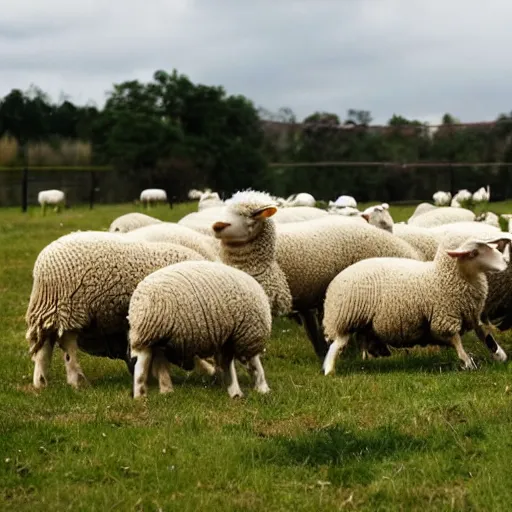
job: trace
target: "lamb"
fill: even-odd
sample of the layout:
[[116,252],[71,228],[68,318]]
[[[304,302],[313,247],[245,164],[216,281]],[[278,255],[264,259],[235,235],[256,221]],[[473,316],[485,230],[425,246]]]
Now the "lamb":
[[447,207],[439,207],[416,216],[411,217],[408,222],[409,225],[413,225],[421,227],[432,227],[455,222],[470,221],[474,221],[476,215],[471,211],[465,208]]
[[434,193],[432,197],[436,206],[446,206],[450,205],[450,202],[452,198],[451,192],[437,191],[438,192]]
[[145,208],[149,208],[151,204],[156,203],[163,202],[167,202],[167,194],[165,190],[161,189],[146,189],[141,192],[140,196],[140,200]]
[[219,245],[218,241],[213,238],[198,232],[190,228],[175,223],[167,222],[160,223],[141,227],[126,233],[125,237],[131,240],[137,240],[149,242],[167,242],[184,246],[189,248],[200,254],[206,259],[210,261],[214,261],[218,259]]
[[219,194],[216,192],[207,191],[202,193],[199,199],[198,207],[198,211],[202,211],[209,208],[222,206],[223,202],[220,198]]
[[87,382],[77,358],[78,348],[92,355],[125,360],[128,365],[127,316],[130,297],[138,283],[148,274],[167,265],[188,260],[205,260],[201,255],[185,247],[172,244],[145,243],[127,240],[122,234],[90,231],[72,233],[61,237],[44,248],[37,257],[33,271],[33,285],[26,316],[27,327],[26,338],[30,345],[30,354],[35,363],[33,382],[36,389],[47,385],[47,375],[54,345],[56,341],[65,353],[65,363],[68,383],[74,387]]
[[293,309],[298,313],[304,324],[308,336],[318,356],[323,357],[328,349],[323,336],[319,333],[318,319],[322,314],[322,305],[326,289],[333,278],[343,269],[362,259],[379,256],[391,256],[405,258],[421,259],[420,254],[406,242],[386,231],[367,224],[359,224],[343,222],[341,217],[329,215],[329,218],[284,224],[276,224],[277,234],[277,261],[286,276],[293,300]]
[[141,227],[146,226],[162,223],[162,221],[158,219],[148,215],[136,212],[125,214],[116,218],[111,224],[108,231],[111,232],[116,232],[125,233],[137,229]]
[[[441,244],[433,262],[424,262],[395,258],[373,258],[358,262],[338,274],[331,282],[326,293],[323,324],[326,338],[332,341],[322,367],[326,375],[334,372],[335,358],[348,342],[350,333],[361,333],[375,340],[396,347],[406,347],[431,344],[453,346],[466,369],[476,369],[475,363],[464,350],[461,339],[463,333],[474,328],[480,340],[487,344],[487,334],[480,320],[488,290],[486,272],[499,272],[507,269],[507,259],[494,245],[505,242],[510,244],[510,239],[500,237],[485,241],[470,238],[456,248],[447,240]],[[492,348],[493,359],[504,362],[507,356],[499,344],[493,343]]]
[[253,375],[255,390],[267,394],[270,390],[259,358],[271,333],[272,318],[268,300],[262,287],[255,279],[244,272],[219,262],[188,261],[168,266],[149,275],[138,284],[131,298],[128,315],[130,348],[132,357],[136,358],[134,374],[134,399],[146,395],[146,388],[152,357],[154,370],[163,393],[172,391],[172,384],[167,365],[169,361],[188,370],[193,369],[195,359],[214,356],[227,377],[227,389],[230,397],[242,397],[234,362],[235,358],[247,364]]
[[297,193],[299,194],[294,194],[288,197],[284,206],[289,207],[315,207],[316,203],[315,198],[311,194],[307,193]]
[[56,213],[60,211],[61,207],[63,207],[65,203],[65,194],[62,190],[52,189],[50,190],[43,190],[38,193],[38,202],[41,206],[43,215],[45,215],[47,205],[53,206]]
[[250,190],[236,192],[231,198],[231,203],[220,211],[212,227],[216,238],[220,240],[220,258],[223,263],[244,271],[255,278],[263,288],[267,295],[270,303],[272,315],[277,316],[290,314],[292,305],[292,299],[289,287],[285,275],[279,266],[276,259],[276,241],[275,224],[271,217],[276,215],[277,209],[271,196],[266,193]]
[[274,221],[277,223],[283,223],[304,221],[317,218],[326,217],[330,214],[328,212],[319,208],[308,206],[296,206],[292,208],[283,208],[279,209],[274,217]]

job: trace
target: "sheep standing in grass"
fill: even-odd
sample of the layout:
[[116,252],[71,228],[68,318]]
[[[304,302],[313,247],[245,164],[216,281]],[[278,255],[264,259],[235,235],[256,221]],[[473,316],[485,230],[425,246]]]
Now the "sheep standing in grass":
[[464,206],[464,205],[472,200],[472,195],[470,191],[466,189],[460,189],[453,197],[450,205],[451,207],[460,208]]
[[109,228],[109,232],[116,232],[125,233],[137,229],[141,227],[162,223],[162,221],[158,219],[151,216],[136,212],[120,215],[112,222]]
[[148,209],[152,204],[163,203],[167,203],[167,194],[165,190],[161,189],[146,189],[141,192],[140,196],[140,200],[143,205]]
[[65,193],[60,190],[53,189],[51,190],[43,190],[38,193],[38,202],[41,206],[43,215],[45,215],[47,206],[53,206],[55,212],[59,212],[65,203]]
[[452,196],[450,192],[440,191],[435,192],[432,197],[436,206],[446,206],[450,205],[450,202],[452,198]]
[[167,366],[168,361],[190,371],[194,366],[195,358],[205,358],[214,356],[227,377],[227,389],[230,397],[242,397],[234,362],[235,358],[246,364],[253,375],[255,388],[260,393],[270,392],[259,356],[264,350],[266,340],[270,337],[272,320],[268,299],[262,287],[255,279],[244,272],[219,262],[189,261],[172,265],[152,273],[139,283],[131,298],[128,315],[130,348],[132,357],[136,359],[134,374],[134,399],[145,395],[151,362],[163,393],[172,391],[172,385]]
[[[335,360],[338,354],[348,342],[350,333],[362,333],[394,347],[406,347],[431,344],[454,346],[466,369],[475,369],[475,365],[462,346],[461,335],[474,328],[481,341],[487,342],[485,332],[482,328],[480,319],[488,292],[488,285],[485,272],[499,272],[508,268],[504,255],[493,245],[501,242],[510,243],[510,237],[485,241],[470,239],[453,249],[448,241],[440,246],[433,262],[423,262],[394,258],[373,258],[358,262],[338,274],[328,287],[324,307],[325,312],[323,321],[326,337],[332,341],[323,365],[324,373],[328,374],[334,371]],[[506,360],[506,355],[501,346],[494,344],[493,357],[500,361]]]
[[36,388],[45,387],[54,344],[58,343],[65,354],[65,363],[68,383],[76,388],[86,381],[78,360],[77,353],[79,348],[92,355],[125,360],[128,365],[127,316],[130,297],[138,283],[147,275],[164,266],[187,260],[205,260],[200,254],[188,248],[172,244],[145,243],[125,239],[122,234],[90,231],[73,233],[63,236],[46,246],[37,257],[33,271],[33,286],[26,315],[27,329],[26,338],[30,345],[30,353],[35,363],[33,382]]

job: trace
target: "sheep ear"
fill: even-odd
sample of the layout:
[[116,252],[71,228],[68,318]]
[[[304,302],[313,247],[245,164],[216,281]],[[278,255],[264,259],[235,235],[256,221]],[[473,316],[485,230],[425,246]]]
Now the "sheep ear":
[[274,206],[267,206],[257,210],[252,214],[252,218],[259,219],[272,217],[277,211],[277,208]]
[[369,222],[370,216],[370,214],[368,213],[361,213],[361,217],[365,219],[368,223]]
[[460,259],[464,257],[473,257],[477,255],[479,250],[475,249],[467,249],[463,250],[459,249],[454,249],[456,250],[446,250],[446,253],[451,257]]

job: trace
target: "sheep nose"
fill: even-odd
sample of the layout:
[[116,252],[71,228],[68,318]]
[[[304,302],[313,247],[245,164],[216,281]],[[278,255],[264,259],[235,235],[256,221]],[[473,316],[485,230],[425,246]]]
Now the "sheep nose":
[[212,229],[217,233],[219,233],[227,227],[231,225],[229,223],[221,222],[217,222],[213,224]]

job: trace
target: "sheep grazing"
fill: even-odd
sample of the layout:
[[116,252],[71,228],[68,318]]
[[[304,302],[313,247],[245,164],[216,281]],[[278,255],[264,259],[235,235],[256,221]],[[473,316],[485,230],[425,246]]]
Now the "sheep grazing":
[[166,191],[162,189],[146,189],[141,192],[140,196],[140,200],[143,205],[148,208],[153,204],[162,203],[166,203],[168,200]]
[[293,300],[293,308],[303,323],[307,334],[318,356],[323,358],[328,349],[323,336],[320,332],[318,322],[321,318],[323,301],[326,289],[333,278],[343,269],[362,259],[379,256],[389,256],[420,259],[419,253],[409,244],[383,229],[379,229],[366,223],[354,223],[340,216],[332,215],[327,218],[284,224],[276,224],[277,238],[277,261],[286,276]]
[[272,315],[286,315],[291,312],[292,298],[286,277],[276,261],[276,240],[275,225],[272,217],[276,214],[277,209],[271,196],[265,193],[251,190],[246,190],[238,192],[232,196],[231,203],[218,213],[217,220],[211,225],[216,238],[221,241],[219,254],[221,261],[226,264],[244,271],[255,278],[263,288],[269,299]]
[[45,215],[47,206],[53,206],[56,213],[65,205],[65,194],[62,190],[52,189],[50,190],[43,190],[38,193],[38,202],[41,206],[43,215]]
[[126,214],[120,216],[113,221],[109,227],[109,232],[116,232],[125,233],[145,226],[154,225],[162,223],[162,221],[158,219],[142,213],[134,212]]
[[314,207],[316,204],[316,200],[311,194],[307,193],[297,193],[299,194],[294,194],[288,197],[284,206],[287,207],[298,207],[302,206],[309,207]]
[[202,211],[209,208],[222,206],[223,202],[220,198],[219,194],[217,192],[207,191],[201,194],[198,205],[198,211]]
[[451,200],[452,196],[450,192],[440,191],[438,191],[434,193],[432,197],[434,202],[436,206],[446,206],[450,205]]
[[466,189],[460,189],[453,197],[450,206],[453,207],[459,208],[464,206],[464,204],[470,202],[472,199],[472,195],[470,191]]
[[199,200],[203,192],[200,190],[194,189],[190,189],[187,195],[190,200]]
[[475,221],[475,214],[471,211],[467,209],[459,207],[448,207],[436,208],[435,208],[418,215],[411,217],[408,221],[408,225],[412,225],[422,227],[433,227],[456,222],[471,221]]
[[488,285],[485,272],[501,272],[507,268],[507,261],[503,254],[496,248],[496,244],[509,244],[511,237],[497,237],[491,240],[468,239],[456,248],[447,239],[439,247],[433,262],[424,262],[395,258],[373,258],[358,262],[339,273],[331,282],[326,293],[323,324],[326,338],[332,341],[322,367],[326,375],[333,372],[337,355],[348,342],[350,333],[359,333],[377,343],[385,343],[394,347],[410,347],[416,345],[446,345],[454,347],[465,368],[474,369],[475,365],[462,346],[461,335],[473,328],[481,341],[485,342],[496,360],[506,361],[506,353],[493,339],[491,344],[480,320],[488,291]]
[[472,196],[472,199],[474,203],[482,203],[489,202],[490,198],[490,187],[488,184],[486,188],[482,187],[475,192]]
[[189,371],[194,367],[196,358],[214,357],[226,376],[229,397],[242,397],[234,362],[235,358],[246,364],[253,376],[255,389],[261,393],[268,393],[270,389],[266,381],[260,357],[271,334],[272,317],[267,297],[262,287],[255,279],[244,272],[219,262],[189,261],[168,266],[149,275],[138,284],[131,298],[128,315],[131,356],[136,359],[134,374],[134,399],[146,395],[146,389],[151,363],[163,393],[173,391],[167,360]]
[[127,315],[130,297],[139,282],[147,275],[158,269],[177,262],[189,260],[205,260],[199,253],[182,246],[166,243],[146,243],[128,240],[122,234],[90,231],[72,233],[59,238],[44,248],[37,257],[33,270],[33,284],[26,316],[27,329],[26,338],[30,345],[30,354],[35,363],[33,381],[35,387],[39,388],[46,385],[53,348],[56,342],[65,353],[67,380],[70,385],[77,387],[86,380],[78,361],[77,352],[79,348],[92,355],[125,360],[128,365]]
[[357,209],[357,202],[354,197],[346,195],[340,195],[334,202],[330,201],[329,202],[329,207],[334,209],[338,209],[349,208]]

